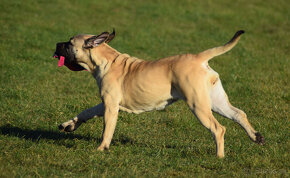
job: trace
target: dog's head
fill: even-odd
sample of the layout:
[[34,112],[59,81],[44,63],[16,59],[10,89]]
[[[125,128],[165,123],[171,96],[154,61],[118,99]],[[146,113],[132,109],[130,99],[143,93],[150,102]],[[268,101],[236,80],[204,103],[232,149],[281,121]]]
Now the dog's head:
[[73,37],[69,40],[70,41],[57,43],[56,48],[56,50],[54,54],[54,57],[59,59],[59,63],[58,64],[60,67],[64,65],[73,71],[89,70],[91,66],[88,65],[92,63],[91,61],[91,57],[90,50],[103,44],[104,43],[109,43],[115,36],[115,29],[111,34],[108,32],[104,32],[96,36],[92,35],[78,35]]

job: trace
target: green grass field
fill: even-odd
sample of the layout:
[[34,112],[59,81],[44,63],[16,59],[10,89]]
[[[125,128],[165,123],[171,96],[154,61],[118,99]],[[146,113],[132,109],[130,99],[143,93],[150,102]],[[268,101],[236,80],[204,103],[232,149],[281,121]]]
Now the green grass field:
[[[0,83],[0,177],[168,177],[209,177],[213,176],[236,177],[250,176],[285,177],[289,176],[289,152],[290,148],[289,135],[289,93],[290,89],[289,80],[290,4],[285,0],[255,0],[251,1],[241,0],[204,0],[132,1],[116,0],[99,2],[87,0],[0,0]],[[82,125],[76,132],[69,134],[59,132],[57,126],[61,123],[70,119],[82,111],[100,102],[97,85],[89,72],[73,72],[65,68],[57,68],[57,60],[52,58],[56,42],[65,41],[74,35],[81,33],[96,34],[116,28],[116,37],[110,44],[119,51],[142,59],[151,60],[183,53],[196,53],[211,47],[222,45],[230,39],[236,31],[242,29],[246,31],[237,46],[228,53],[211,60],[210,65],[219,73],[232,104],[245,111],[251,123],[265,137],[266,143],[263,147],[253,143],[239,125],[228,119],[215,115],[219,122],[227,128],[225,136],[225,159],[217,159],[215,151],[215,144],[210,132],[201,125],[183,102],[178,102],[162,111],[147,112],[137,115],[120,112],[117,126],[109,152],[100,153],[96,150],[99,143],[103,125],[102,118],[93,119]]]

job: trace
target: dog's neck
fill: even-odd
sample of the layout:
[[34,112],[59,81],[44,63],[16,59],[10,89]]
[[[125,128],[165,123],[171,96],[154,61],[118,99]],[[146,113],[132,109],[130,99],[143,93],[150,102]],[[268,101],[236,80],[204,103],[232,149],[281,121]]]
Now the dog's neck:
[[117,58],[120,54],[120,52],[119,52],[107,44],[105,43],[103,43],[103,44],[99,46],[96,48],[94,49],[98,50],[95,52],[100,56],[98,57],[104,58],[108,61],[112,61]]
[[111,65],[113,62],[121,53],[111,47],[105,43],[103,43],[103,44],[91,50],[91,61],[94,67],[92,68],[91,72],[94,77],[96,80],[100,88],[101,86],[101,80],[106,73],[107,73],[111,66]]

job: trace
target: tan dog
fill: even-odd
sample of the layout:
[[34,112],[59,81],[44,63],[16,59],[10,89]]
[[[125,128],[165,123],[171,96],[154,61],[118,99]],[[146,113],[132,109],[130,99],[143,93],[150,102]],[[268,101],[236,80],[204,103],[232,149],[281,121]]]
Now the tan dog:
[[117,121],[119,110],[135,113],[139,113],[156,109],[162,109],[180,99],[184,100],[194,114],[204,126],[212,132],[216,143],[217,157],[224,157],[224,136],[226,129],[215,118],[212,113],[213,111],[233,120],[242,126],[253,141],[260,144],[264,144],[264,137],[259,134],[250,124],[245,113],[231,105],[221,83],[218,73],[209,67],[208,62],[211,58],[222,54],[233,48],[237,43],[241,35],[245,31],[238,31],[230,41],[223,46],[209,49],[198,54],[187,54],[174,56],[154,61],[144,61],[119,52],[106,44],[115,37],[115,31],[111,34],[105,32],[97,36],[87,35],[78,35],[70,39],[68,42],[58,43],[55,55],[59,58],[65,58],[65,65],[72,70],[87,70],[92,73],[97,82],[103,102],[100,104],[84,111],[74,118],[60,125],[59,129],[68,132],[76,130],[82,123],[95,116],[104,116],[104,124],[101,144],[97,150],[109,149]]

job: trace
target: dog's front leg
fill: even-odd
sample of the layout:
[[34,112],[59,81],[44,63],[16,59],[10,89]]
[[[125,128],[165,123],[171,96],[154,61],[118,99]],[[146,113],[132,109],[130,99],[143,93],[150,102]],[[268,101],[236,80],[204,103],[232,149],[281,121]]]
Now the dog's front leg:
[[59,130],[67,132],[71,132],[76,130],[81,124],[94,117],[97,116],[99,117],[104,115],[104,104],[102,103],[99,104],[93,107],[86,110],[85,110],[78,115],[72,119],[68,121],[63,123],[64,124],[59,125]]
[[[111,100],[111,99],[107,100],[105,100],[105,108],[103,126],[102,141],[100,146],[98,148],[99,151],[108,150],[114,133],[118,117],[119,105]],[[108,97],[110,98],[112,97]]]

